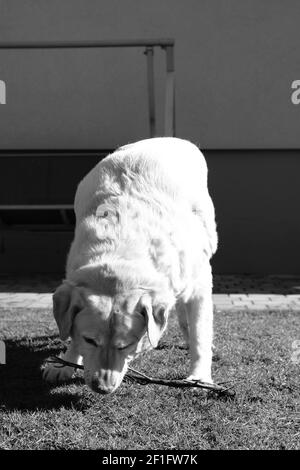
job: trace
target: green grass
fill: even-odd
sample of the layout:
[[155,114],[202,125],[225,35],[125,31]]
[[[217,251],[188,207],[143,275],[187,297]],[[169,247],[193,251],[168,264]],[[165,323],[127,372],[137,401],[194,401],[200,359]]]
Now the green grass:
[[[13,309],[0,311],[0,330],[7,347],[7,365],[0,366],[0,448],[5,449],[225,449],[296,449],[300,447],[299,382],[300,364],[294,364],[291,360],[293,340],[299,339],[299,312],[260,311],[246,312],[219,311],[215,313],[215,351],[213,367],[213,374],[216,381],[239,379],[235,386],[236,398],[224,398],[196,389],[179,389],[153,385],[122,384],[116,393],[109,396],[94,395],[85,385],[80,375],[68,386],[50,387],[41,380],[40,364],[51,354],[56,354],[62,346],[57,336],[56,327],[50,311]],[[138,358],[132,365],[147,374],[167,378],[183,377],[188,371],[188,352],[184,347],[175,319],[171,318],[168,332],[161,341],[159,348]]]

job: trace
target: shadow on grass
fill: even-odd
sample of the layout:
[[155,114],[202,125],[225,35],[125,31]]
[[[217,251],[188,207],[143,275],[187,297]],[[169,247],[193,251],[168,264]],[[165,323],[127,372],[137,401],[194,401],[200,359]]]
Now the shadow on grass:
[[[76,377],[66,385],[58,386],[52,385],[45,382],[42,377],[42,365],[50,356],[57,355],[62,346],[57,335],[45,335],[32,338],[25,337],[17,339],[6,340],[7,365],[0,365],[0,411],[30,411],[55,410],[60,408],[81,410],[89,405],[90,401],[86,395],[87,400],[83,400],[82,391],[78,386],[84,384],[83,378],[79,376]],[[187,348],[179,345],[170,345],[166,343],[162,343],[158,348],[160,350],[171,349],[180,351]],[[207,392],[210,397],[219,400],[226,400],[231,397],[221,396]],[[75,394],[72,385],[75,386]]]
[[[36,337],[30,340],[26,337],[16,340],[6,340],[6,365],[0,365],[0,410],[34,410],[68,408],[75,408],[80,399],[80,397],[70,393],[62,387],[56,387],[48,384],[43,380],[41,367],[44,362],[49,356],[57,354],[60,348],[60,344],[56,335]],[[83,383],[82,379],[79,377],[72,382]]]

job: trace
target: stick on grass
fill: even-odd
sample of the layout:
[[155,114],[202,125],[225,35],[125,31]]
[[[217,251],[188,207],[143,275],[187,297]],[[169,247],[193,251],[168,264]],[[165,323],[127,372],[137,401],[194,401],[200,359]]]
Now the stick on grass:
[[[231,386],[225,387],[221,385],[202,382],[196,380],[176,379],[171,379],[153,378],[146,375],[128,366],[128,370],[125,376],[125,380],[129,382],[135,382],[141,385],[152,384],[174,387],[183,388],[200,388],[215,392],[219,394],[223,394],[232,396],[236,395]],[[75,364],[71,362],[63,360],[64,359],[54,356],[46,361],[47,363],[51,363],[59,367],[69,366],[75,369],[79,369],[83,370],[85,368],[81,365]]]

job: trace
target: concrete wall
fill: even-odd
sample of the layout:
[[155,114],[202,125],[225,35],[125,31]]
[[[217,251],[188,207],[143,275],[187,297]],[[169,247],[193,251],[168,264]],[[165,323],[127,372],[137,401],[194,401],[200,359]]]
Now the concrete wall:
[[[300,107],[291,102],[292,82],[300,78],[298,45],[300,17],[300,4],[298,0],[185,0],[88,0],[1,0],[0,5],[0,41],[33,40],[72,40],[167,37],[176,38],[177,128],[178,135],[195,141],[205,148],[299,148]],[[113,148],[119,145],[148,135],[145,59],[141,50],[110,50],[22,51],[0,51],[0,79],[5,81],[7,86],[7,105],[0,105],[0,148]],[[156,53],[156,66],[158,90],[157,101],[158,111],[161,118],[163,101],[164,55],[162,51]]]
[[[214,271],[220,273],[299,273],[300,268],[299,231],[300,233],[299,199],[300,151],[238,151],[215,151],[205,151],[205,155],[209,169],[209,184],[210,192],[215,204],[219,236],[219,249],[213,260]],[[73,157],[73,174],[68,173],[68,163],[71,157],[60,156],[52,158],[6,158],[6,171],[0,172],[0,199],[7,203],[38,202],[71,203],[76,186],[82,175],[95,165],[98,157],[94,155],[87,155],[83,158]],[[12,231],[2,227],[0,234],[0,272],[26,272],[31,271],[54,272],[63,271],[67,251],[72,239],[72,231]],[[19,214],[18,223],[37,220],[41,223],[55,222],[51,214],[27,214]],[[28,187],[28,180],[33,182]],[[4,181],[11,181],[8,186]],[[10,218],[17,216],[10,214]]]
[[[296,0],[281,1],[277,0],[151,0],[71,0],[5,0],[0,2],[0,41],[65,40],[172,37],[176,40],[176,66],[177,136],[192,140],[203,148],[208,162],[210,191],[215,201],[220,239],[220,249],[213,262],[216,272],[248,272],[299,273],[299,256],[300,222],[299,213],[300,135],[299,130],[300,108],[291,83],[300,78],[298,42],[300,18],[300,3]],[[110,148],[148,136],[146,80],[146,65],[142,50],[4,51],[0,51],[0,79],[6,83],[6,105],[0,105],[0,149],[97,149]],[[78,162],[72,180],[65,184],[63,175],[67,167],[62,158],[41,162],[37,159],[32,165],[5,157],[0,159],[1,201],[18,202],[22,201],[67,202],[72,199],[75,185],[92,161]],[[0,271],[57,271],[63,268],[66,251],[71,239],[72,233],[12,233],[2,229],[0,237]],[[159,128],[162,134],[165,68],[163,51],[157,51],[155,58]]]
[[300,233],[299,200],[300,151],[237,151],[209,151],[205,152],[209,170],[209,185],[211,194],[215,203],[219,236],[219,249],[213,260],[216,272],[231,273],[291,273],[295,274],[300,272],[300,251],[299,247]]

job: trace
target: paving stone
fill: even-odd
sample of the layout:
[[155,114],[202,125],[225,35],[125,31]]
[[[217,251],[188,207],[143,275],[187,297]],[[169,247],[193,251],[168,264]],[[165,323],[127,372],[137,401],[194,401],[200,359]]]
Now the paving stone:
[[[216,308],[221,309],[248,309],[246,308],[261,310],[268,308],[286,310],[284,309],[300,310],[300,275],[289,275],[281,276],[275,275],[269,276],[257,275],[214,275],[214,288],[213,301]],[[60,283],[63,276],[59,274],[54,276],[50,275],[23,277],[18,277],[0,276],[0,306],[3,308],[11,307],[52,308],[52,296],[55,289]]]
[[229,294],[229,297],[233,300],[242,300],[247,299],[248,295],[247,297],[247,294]]
[[218,300],[218,299],[213,301],[215,302],[213,303],[218,304],[225,304],[232,305],[233,303],[231,299],[222,299]]
[[[269,295],[268,293],[267,297],[271,300],[280,300],[284,301],[286,298],[286,296],[285,295],[277,294],[273,294]],[[299,297],[300,299],[300,296]]]
[[266,310],[270,308],[265,304],[255,304],[257,303],[253,304],[251,307],[251,310]]

